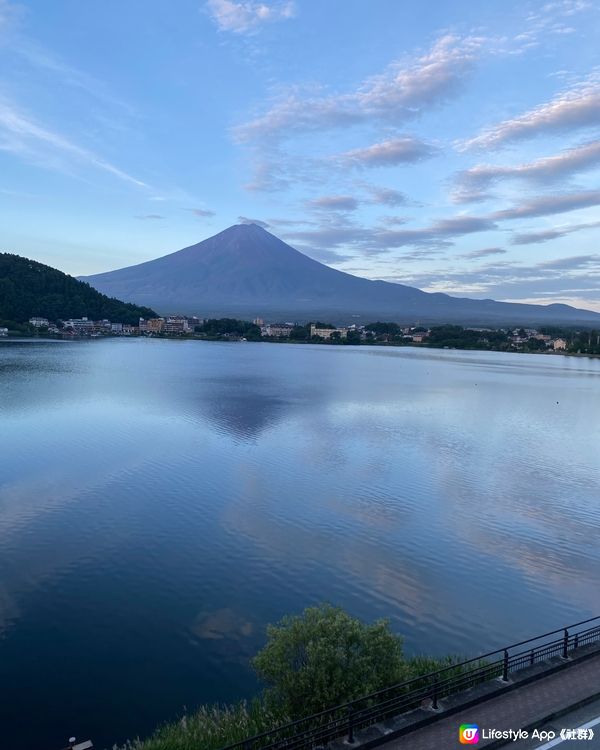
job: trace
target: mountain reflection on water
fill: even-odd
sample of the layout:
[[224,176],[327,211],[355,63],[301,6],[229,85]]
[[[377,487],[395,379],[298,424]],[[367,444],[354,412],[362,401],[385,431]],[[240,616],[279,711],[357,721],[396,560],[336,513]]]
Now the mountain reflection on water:
[[91,736],[99,748],[138,735],[202,702],[234,700],[257,689],[247,661],[263,644],[265,625],[315,602],[328,600],[367,620],[388,616],[410,651],[471,654],[597,614],[600,553],[596,540],[600,517],[600,420],[600,361],[568,357],[385,348],[111,339],[105,341],[0,343],[0,446],[3,468],[0,478],[0,684],[9,686],[0,705],[3,744],[13,750],[62,745],[68,735]]

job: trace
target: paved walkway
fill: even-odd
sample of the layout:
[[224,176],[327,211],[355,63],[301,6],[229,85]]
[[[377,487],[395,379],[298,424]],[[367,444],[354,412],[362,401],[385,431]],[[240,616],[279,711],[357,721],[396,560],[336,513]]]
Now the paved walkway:
[[[549,722],[541,724],[541,729],[547,732],[552,731],[556,733],[556,737],[550,741],[543,741],[532,738],[516,742],[511,746],[511,750],[549,750],[554,747],[558,750],[600,750],[600,700],[596,700]],[[592,740],[568,740],[560,741],[560,733],[563,728],[573,729],[582,728],[593,728],[594,736]]]
[[[519,729],[569,707],[592,696],[600,693],[600,654],[583,661],[577,662],[559,671],[537,680],[445,718],[441,718],[433,724],[380,745],[387,750],[450,750],[463,747],[458,741],[458,728],[462,723],[477,724],[480,728],[480,736],[483,729]],[[496,741],[481,738],[477,748],[505,747]],[[507,741],[506,747],[514,747],[514,743]],[[587,743],[580,743],[581,750],[585,749]]]

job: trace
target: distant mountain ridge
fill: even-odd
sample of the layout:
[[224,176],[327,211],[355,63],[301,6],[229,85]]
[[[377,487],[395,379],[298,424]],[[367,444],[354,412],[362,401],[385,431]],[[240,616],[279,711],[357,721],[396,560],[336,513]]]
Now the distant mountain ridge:
[[156,308],[162,315],[179,312],[204,316],[277,317],[289,320],[306,320],[317,317],[338,321],[382,319],[399,322],[450,322],[466,324],[506,324],[547,323],[600,324],[600,314],[560,304],[544,306],[459,298],[440,293],[427,293],[413,287],[382,281],[373,281],[338,271],[306,256],[256,224],[240,224],[231,227],[199,243],[151,261],[108,272],[80,278],[105,294]]
[[51,267],[20,256],[8,253],[0,253],[0,320],[21,323],[27,322],[33,316],[45,317],[51,320],[78,318],[86,316],[92,319],[108,319],[115,322],[137,324],[140,317],[153,317],[157,314],[151,309],[109,298],[87,284]]

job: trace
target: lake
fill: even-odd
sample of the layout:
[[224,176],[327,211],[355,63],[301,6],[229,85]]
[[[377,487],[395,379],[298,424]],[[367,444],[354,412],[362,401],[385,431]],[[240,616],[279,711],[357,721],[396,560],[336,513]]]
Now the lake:
[[202,702],[228,701],[253,694],[257,686],[247,661],[264,644],[266,623],[326,600],[368,621],[387,616],[410,652],[475,654],[600,614],[600,360],[570,357],[396,348],[109,339],[100,341],[0,343],[0,745],[10,750],[58,750],[72,733],[103,748],[150,730]]

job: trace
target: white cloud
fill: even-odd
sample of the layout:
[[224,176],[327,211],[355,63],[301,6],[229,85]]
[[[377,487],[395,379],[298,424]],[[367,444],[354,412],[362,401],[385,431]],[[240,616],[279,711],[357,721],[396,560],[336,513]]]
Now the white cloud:
[[[371,229],[348,221],[347,212],[355,209],[360,204],[350,196],[327,196],[310,201],[307,205],[317,211],[322,225],[315,229],[289,232],[287,236],[292,240],[297,239],[308,245],[350,248],[368,254],[386,253],[398,247],[441,248],[450,247],[458,237],[501,229],[498,222],[548,216],[600,205],[600,191],[579,191],[533,198],[512,207],[479,216],[463,214],[435,220],[424,226],[415,228],[392,228],[394,223],[403,225],[404,218],[394,221],[387,220]],[[529,244],[559,237],[579,229],[596,227],[596,223],[581,225],[547,236],[544,232],[513,235],[512,244]],[[506,253],[503,248],[492,247],[460,256],[468,260]]]
[[324,196],[308,201],[308,206],[313,209],[328,211],[355,211],[359,206],[358,200],[351,196],[341,195],[335,195],[333,196]]
[[416,117],[427,108],[445,101],[455,95],[473,66],[483,43],[482,39],[473,37],[462,38],[449,34],[438,39],[430,50],[412,62],[403,59],[393,62],[380,74],[362,81],[354,90],[347,93],[327,94],[319,89],[308,92],[294,88],[278,98],[266,113],[235,129],[234,133],[239,141],[249,141],[257,139],[285,139],[297,133],[339,128],[354,124],[383,122],[396,124]]
[[214,211],[206,209],[198,208],[188,208],[184,209],[190,212],[196,216],[200,218],[210,218],[216,215]]
[[383,205],[392,207],[396,207],[402,205],[406,205],[410,202],[405,194],[395,189],[386,187],[380,187],[372,185],[365,185],[365,189],[372,195],[371,202],[376,205]]
[[507,251],[505,249],[498,247],[490,247],[461,254],[457,257],[464,259],[479,259],[491,256],[502,254],[506,254]]
[[519,245],[536,244],[564,237],[574,232],[589,229],[595,229],[600,227],[600,221],[594,222],[562,226],[536,231],[524,232],[516,233],[512,238],[511,243]]
[[517,117],[506,120],[475,137],[459,145],[462,149],[475,148],[486,149],[500,147],[506,143],[536,136],[542,134],[563,132],[590,126],[597,126],[600,121],[600,84],[596,81],[588,81],[560,94],[553,99]]
[[43,127],[20,112],[8,101],[0,99],[0,150],[12,153],[40,166],[53,168],[64,171],[74,164],[87,165],[111,174],[121,180],[140,187],[148,187],[145,183],[122,170],[91,151],[73,143],[64,136]]
[[251,225],[254,224],[264,229],[268,229],[270,225],[266,222],[258,219],[242,216],[238,216],[238,223],[241,224]]
[[292,18],[295,14],[295,4],[290,0],[283,2],[256,2],[252,0],[237,1],[231,0],[207,0],[207,9],[220,30],[241,34],[253,32],[264,23],[284,20]]
[[600,139],[564,151],[557,155],[542,158],[530,163],[512,166],[477,165],[457,175],[457,188],[452,197],[457,202],[470,202],[488,197],[485,191],[489,186],[503,179],[521,179],[546,182],[552,180],[564,179],[578,172],[594,168],[600,164]]
[[404,269],[403,283],[410,283],[428,291],[491,297],[507,301],[544,303],[563,301],[590,309],[600,309],[600,293],[597,288],[600,277],[600,255],[591,254],[556,258],[529,265],[506,261],[498,261],[461,269],[454,266],[436,268],[426,272],[418,271],[411,275]]
[[544,196],[528,200],[508,209],[499,210],[491,214],[489,218],[495,220],[516,219],[546,216],[567,212],[600,205],[600,190],[583,191]]
[[348,166],[369,167],[381,167],[415,163],[431,157],[436,151],[434,147],[417,138],[410,136],[403,136],[376,143],[368,147],[351,150],[341,154],[337,158],[344,164]]

